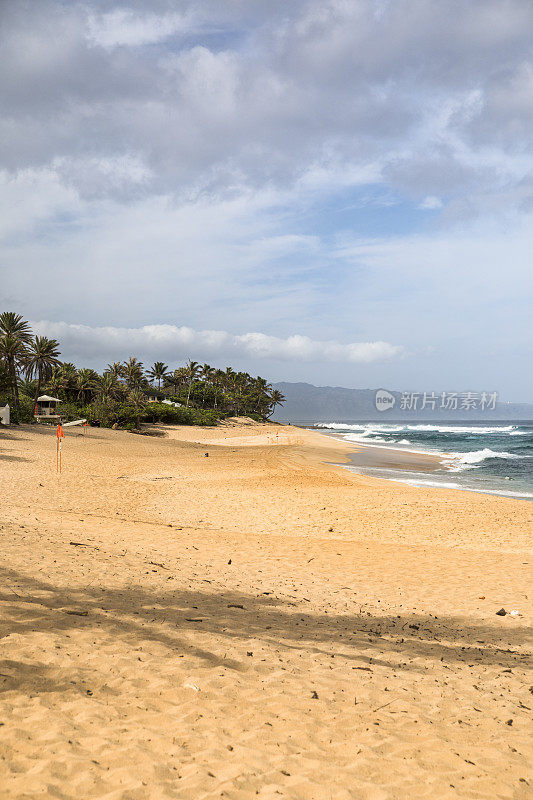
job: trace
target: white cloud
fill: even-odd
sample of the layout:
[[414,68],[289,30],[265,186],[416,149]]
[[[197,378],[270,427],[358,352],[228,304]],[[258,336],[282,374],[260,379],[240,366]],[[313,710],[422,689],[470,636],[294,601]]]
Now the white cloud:
[[405,352],[402,346],[379,341],[373,342],[342,343],[334,341],[317,341],[305,336],[297,335],[281,338],[254,332],[237,335],[218,330],[207,330],[199,331],[185,326],[179,327],[172,325],[148,325],[137,328],[103,327],[93,327],[62,322],[39,321],[31,323],[35,332],[59,340],[64,360],[81,358],[118,360],[132,354],[148,360],[164,359],[173,362],[189,358],[200,360],[210,357],[265,359],[286,361],[368,363],[401,357]]
[[[493,193],[518,184],[533,164],[526,152],[530,120],[528,100],[532,72],[528,31],[533,23],[533,6],[520,0],[473,0],[449,13],[449,4],[401,0],[376,6],[375,0],[238,3],[142,0],[103,12],[101,3],[68,4],[47,0],[29,7],[14,0],[4,0],[1,47],[6,68],[0,76],[0,92],[4,99],[0,135],[0,157],[10,169],[48,165],[55,159],[112,159],[134,155],[151,176],[146,189],[157,193],[202,190],[226,192],[229,185],[293,187],[301,179],[330,185],[342,168],[344,185],[358,185],[364,179],[391,182],[393,190],[410,191],[419,203],[426,196]],[[89,172],[73,168],[71,178],[83,190],[86,180],[95,193]],[[98,182],[102,197],[115,191],[112,183]],[[129,188],[134,197],[138,188],[134,180]]]
[[141,14],[131,9],[116,9],[112,11],[97,15],[90,15],[88,23],[88,38],[91,43],[108,48],[121,45],[134,46],[156,43],[175,35],[190,31],[191,21],[189,15],[173,13],[160,15],[147,13]]
[[429,195],[419,204],[418,208],[422,210],[436,210],[441,209],[443,205],[442,200],[438,197]]

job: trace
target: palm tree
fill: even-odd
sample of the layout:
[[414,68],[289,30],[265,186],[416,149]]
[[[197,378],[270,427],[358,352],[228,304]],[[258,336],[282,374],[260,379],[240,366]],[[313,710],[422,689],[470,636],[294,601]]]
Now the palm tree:
[[227,367],[224,371],[220,371],[220,385],[222,388],[227,400],[234,397],[235,388],[236,374],[231,367]]
[[2,360],[0,355],[0,392],[3,392],[9,389],[11,385],[8,372],[6,367]]
[[203,408],[205,405],[205,395],[207,387],[214,377],[215,371],[210,365],[204,363],[201,369],[201,376],[203,383],[202,406]]
[[238,414],[241,412],[242,406],[250,376],[243,372],[238,372],[235,376],[233,384],[233,392],[234,390],[233,402],[234,412]]
[[168,371],[168,366],[162,362],[156,361],[152,367],[148,372],[148,376],[152,381],[157,379],[158,383],[158,389],[161,390],[161,380],[164,379]]
[[78,371],[76,384],[78,391],[78,398],[85,404],[87,397],[87,395],[93,392],[97,389],[99,376],[94,370],[87,368],[83,368]]
[[24,396],[28,398],[33,398],[35,394],[35,391],[37,383],[35,379],[26,379],[19,379],[18,387],[19,389],[19,396]]
[[277,390],[273,390],[270,395],[270,400],[268,405],[269,407],[269,412],[266,416],[271,416],[275,409],[275,405],[280,405],[284,403],[286,399],[282,393]]
[[185,366],[188,381],[188,385],[187,400],[186,405],[188,408],[189,403],[191,388],[193,381],[197,378],[200,371],[200,366],[198,362],[193,361],[189,360]]
[[222,385],[224,376],[224,371],[220,369],[216,369],[213,374],[212,381],[215,390],[214,397],[214,403],[213,408],[216,409],[217,407],[217,402],[218,388]]
[[44,336],[42,337],[36,336],[29,345],[28,352],[25,363],[25,371],[27,376],[31,381],[36,375],[37,379],[34,395],[34,405],[40,393],[42,383],[51,377],[53,368],[61,365],[59,358],[60,353],[59,349],[60,345],[55,339],[49,339]]
[[59,387],[63,392],[67,399],[73,399],[77,396],[78,388],[78,371],[75,365],[70,362],[65,362],[60,365],[57,376],[59,383]]
[[105,371],[102,376],[98,376],[95,382],[95,391],[100,400],[116,399],[120,395],[123,388],[115,376],[110,372]]
[[124,362],[123,367],[123,376],[129,389],[131,390],[140,389],[144,379],[143,364],[134,357],[130,357],[127,362]]
[[136,428],[139,429],[140,427],[141,415],[146,406],[146,398],[143,392],[137,389],[135,389],[128,394],[128,404],[134,408],[135,412],[136,423]]
[[61,367],[56,367],[52,369],[51,374],[49,378],[46,382],[45,388],[51,395],[56,396],[58,395],[62,387]]
[[9,377],[16,412],[20,414],[20,406],[18,388],[18,367],[23,364],[27,354],[27,347],[32,339],[32,333],[28,322],[23,319],[21,315],[11,312],[2,312],[0,316],[0,358],[5,363]]
[[270,393],[272,389],[271,385],[264,379],[259,376],[254,380],[252,382],[252,397],[254,404],[254,411],[265,415],[270,403]]
[[110,374],[114,376],[118,381],[123,375],[124,365],[120,362],[113,362],[107,365],[106,369],[103,374]]

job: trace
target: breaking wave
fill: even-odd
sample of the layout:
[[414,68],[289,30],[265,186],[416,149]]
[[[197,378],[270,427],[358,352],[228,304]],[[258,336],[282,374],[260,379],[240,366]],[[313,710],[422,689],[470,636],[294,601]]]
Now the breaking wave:
[[[379,449],[394,449],[407,453],[437,456],[442,466],[434,472],[432,479],[440,486],[452,472],[462,488],[517,497],[531,498],[531,477],[533,473],[533,426],[531,422],[485,423],[470,424],[466,422],[460,424],[437,422],[393,422],[369,421],[359,422],[321,421],[313,426],[349,442]],[[423,485],[430,485],[426,478]]]
[[444,462],[449,464],[450,471],[457,471],[468,468],[472,468],[484,461],[492,458],[513,460],[520,459],[520,455],[502,451],[494,451],[489,448],[485,448],[481,450],[464,453],[453,453],[445,454]]

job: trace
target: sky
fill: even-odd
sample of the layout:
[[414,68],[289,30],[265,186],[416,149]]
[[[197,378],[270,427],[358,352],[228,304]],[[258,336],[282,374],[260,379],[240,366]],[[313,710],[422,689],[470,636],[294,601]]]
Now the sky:
[[533,3],[522,0],[201,0],[109,0],[1,0],[0,17],[0,310],[14,310],[33,322],[35,331],[60,340],[63,359],[98,368],[134,353],[148,364],[161,359],[174,368],[190,358],[282,380],[352,387],[427,391],[498,391],[502,400],[533,402],[531,351],[533,212]]

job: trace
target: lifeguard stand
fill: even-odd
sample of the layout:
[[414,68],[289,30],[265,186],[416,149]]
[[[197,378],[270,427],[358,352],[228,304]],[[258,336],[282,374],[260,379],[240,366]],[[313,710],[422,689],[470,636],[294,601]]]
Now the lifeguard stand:
[[49,422],[59,421],[61,417],[57,412],[57,404],[63,401],[59,399],[47,395],[43,395],[37,398],[34,415],[37,421],[37,422],[46,421],[44,422],[51,421]]

